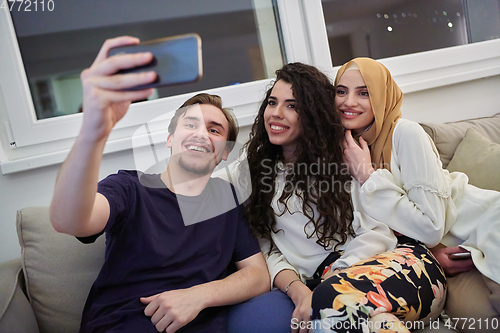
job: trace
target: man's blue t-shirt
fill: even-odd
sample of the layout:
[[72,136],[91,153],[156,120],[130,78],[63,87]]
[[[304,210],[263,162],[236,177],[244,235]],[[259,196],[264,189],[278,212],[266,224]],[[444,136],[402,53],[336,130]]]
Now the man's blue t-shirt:
[[[110,205],[110,217],[104,231],[106,235],[106,245],[105,262],[89,294],[82,318],[81,332],[157,332],[149,317],[144,314],[145,305],[138,298],[154,295],[165,291],[186,288],[226,277],[235,271],[234,263],[250,257],[260,251],[258,244],[248,230],[241,207],[236,203],[232,186],[222,179],[211,178],[203,192],[195,197],[176,195],[165,186],[159,175],[150,175],[132,171],[119,171],[118,174],[110,175],[99,183],[98,192],[106,197]],[[225,332],[225,307],[204,309],[191,324],[177,332]],[[93,242],[99,235],[80,239],[84,242]]]

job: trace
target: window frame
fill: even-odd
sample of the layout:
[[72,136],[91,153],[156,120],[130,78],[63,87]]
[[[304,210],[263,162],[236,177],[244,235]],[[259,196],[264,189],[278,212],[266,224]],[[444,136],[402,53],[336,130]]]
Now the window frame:
[[[6,51],[0,53],[0,72],[4,73],[0,79],[1,91],[5,104],[7,121],[4,128],[8,142],[2,142],[5,157],[0,162],[2,173],[6,174],[59,163],[64,160],[81,126],[82,114],[37,120],[11,18],[8,12],[0,10],[0,49]],[[389,67],[395,79],[405,93],[428,89],[500,74],[500,39],[388,58],[379,60]],[[314,65],[333,77],[338,67],[332,68],[329,47],[321,0],[274,0],[277,6],[284,55],[286,63],[298,61]],[[116,125],[106,145],[105,154],[132,149],[131,135],[140,126],[169,110],[175,109],[194,92],[131,105],[125,117]],[[250,126],[253,122],[258,104],[264,96],[264,91],[271,81],[267,79],[238,85],[205,90],[223,97],[225,107],[234,108],[240,126]]]

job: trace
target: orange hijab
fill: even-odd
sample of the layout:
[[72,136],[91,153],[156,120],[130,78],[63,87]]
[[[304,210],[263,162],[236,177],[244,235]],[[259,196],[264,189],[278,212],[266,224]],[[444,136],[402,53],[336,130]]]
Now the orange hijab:
[[370,58],[355,58],[345,64],[338,70],[335,81],[336,86],[340,78],[353,62],[357,65],[367,87],[374,115],[374,122],[371,128],[361,134],[370,147],[372,164],[374,164],[375,169],[381,168],[390,169],[391,154],[392,146],[392,137],[395,126],[399,118],[401,118],[401,106],[403,97],[403,93],[393,79],[388,69],[380,63]]

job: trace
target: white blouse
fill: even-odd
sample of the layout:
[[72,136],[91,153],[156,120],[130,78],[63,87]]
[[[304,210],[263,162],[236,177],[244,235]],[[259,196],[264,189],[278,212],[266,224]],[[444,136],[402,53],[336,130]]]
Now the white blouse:
[[[281,271],[287,269],[295,271],[303,282],[312,277],[317,268],[326,258],[330,252],[316,243],[317,235],[308,238],[307,234],[311,235],[314,228],[313,224],[306,225],[310,221],[302,212],[302,200],[294,193],[287,202],[288,209],[285,209],[285,204],[278,202],[285,185],[286,171],[279,169],[275,182],[275,195],[271,204],[276,216],[276,230],[281,230],[276,233],[272,233],[272,239],[276,246],[269,254],[270,242],[264,239],[259,240],[260,245],[267,262],[271,278],[271,286],[273,286],[276,275]],[[393,233],[386,225],[371,218],[360,212],[354,211],[353,227],[356,237],[350,239],[336,250],[344,250],[343,254],[334,264],[331,269],[347,267],[359,261],[375,255],[395,248],[397,240]],[[359,193],[359,185],[353,180],[352,184],[354,193]],[[352,200],[360,200],[355,195]],[[319,216],[314,206],[315,216]]]
[[391,171],[384,169],[377,169],[360,188],[359,197],[355,209],[363,211],[373,219],[384,222],[395,231],[416,239],[431,247],[441,242],[447,246],[460,246],[471,252],[474,263],[481,273],[500,284],[500,261],[498,257],[500,250],[500,192],[481,189],[468,184],[468,176],[459,172],[450,173],[443,168],[436,148],[432,140],[418,124],[408,120],[400,119],[396,125],[393,136],[393,146],[391,160]]

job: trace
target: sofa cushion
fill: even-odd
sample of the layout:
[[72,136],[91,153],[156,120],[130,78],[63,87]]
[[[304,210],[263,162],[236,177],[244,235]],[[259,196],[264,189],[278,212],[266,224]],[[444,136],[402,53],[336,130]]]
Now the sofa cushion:
[[441,160],[445,169],[446,169],[457,147],[464,137],[467,129],[472,128],[491,140],[493,142],[500,143],[500,113],[499,113],[491,117],[487,117],[471,119],[461,121],[446,123],[422,123],[420,124],[433,140],[440,154]]
[[0,332],[17,333],[39,333],[38,325],[31,307],[23,291],[24,285],[24,279],[22,271],[21,258],[17,258],[12,260],[5,262],[0,265]]
[[31,207],[18,211],[17,217],[17,230],[22,252],[22,262],[26,284],[27,294],[36,317],[41,333],[67,333],[78,332],[83,308],[89,290],[99,271],[104,259],[104,237],[100,237],[94,244],[86,245],[81,243],[74,237],[56,232],[51,225],[48,216],[48,207]]
[[447,168],[450,172],[457,171],[467,174],[469,178],[469,183],[478,187],[493,190],[500,191],[500,172],[497,171],[500,164],[500,145],[492,142],[488,139],[472,128],[469,128],[464,138],[460,143],[457,148],[454,155]]

